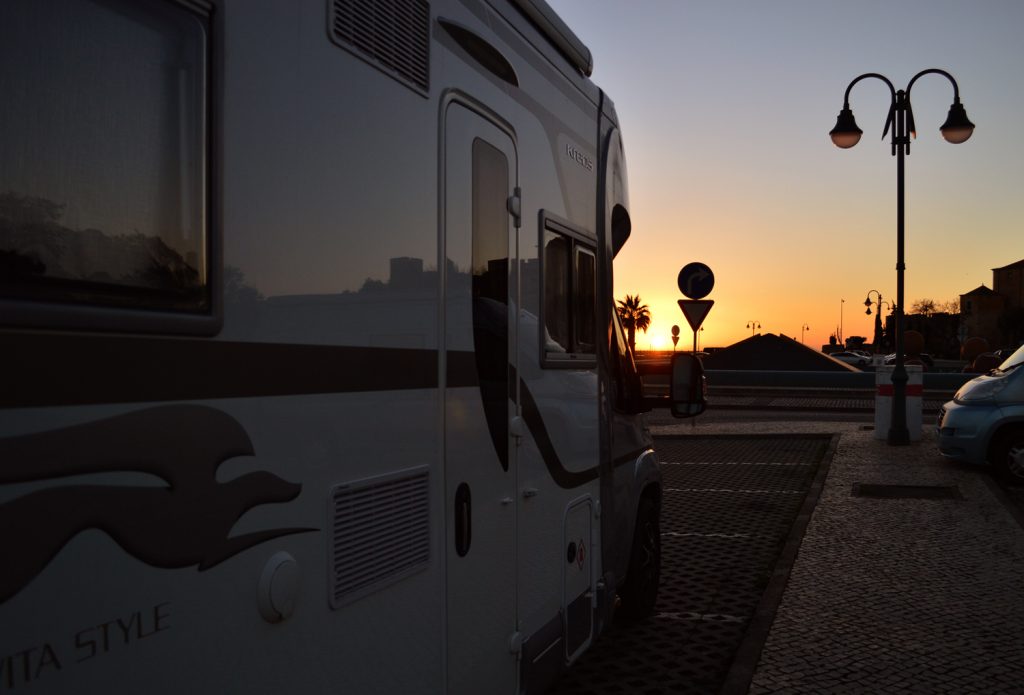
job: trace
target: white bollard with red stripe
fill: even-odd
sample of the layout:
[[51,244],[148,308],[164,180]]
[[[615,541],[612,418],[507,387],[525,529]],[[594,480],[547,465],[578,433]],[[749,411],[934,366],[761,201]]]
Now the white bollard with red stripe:
[[[876,384],[874,434],[875,439],[883,440],[887,438],[891,423],[893,392],[892,378],[893,366],[878,366],[876,370]],[[919,441],[922,436],[922,424],[923,371],[921,365],[904,365],[908,375],[906,390],[906,422],[911,441]]]

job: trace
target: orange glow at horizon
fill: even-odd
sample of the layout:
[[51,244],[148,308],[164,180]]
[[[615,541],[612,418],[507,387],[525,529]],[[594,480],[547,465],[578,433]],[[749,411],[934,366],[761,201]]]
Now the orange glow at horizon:
[[[714,305],[703,324],[699,347],[724,347],[752,336],[746,324],[757,320],[761,332],[791,336],[811,348],[820,349],[832,335],[873,337],[876,305],[865,315],[864,298],[874,289],[893,305],[897,281],[897,169],[888,138],[881,137],[891,100],[889,90],[876,79],[858,83],[849,94],[850,106],[866,136],[852,149],[838,149],[827,135],[843,105],[844,90],[859,75],[876,68],[902,90],[916,73],[931,66],[948,70],[957,80],[960,97],[977,129],[967,143],[951,145],[938,132],[953,99],[951,84],[939,75],[926,75],[912,87],[918,136],[905,163],[905,313],[923,298],[946,304],[983,285],[992,289],[993,270],[1024,259],[1020,230],[1024,221],[1024,142],[1018,116],[1024,109],[1024,90],[1014,89],[1024,54],[1018,33],[1024,22],[1024,3],[986,3],[984,13],[967,4],[950,4],[936,15],[927,0],[883,4],[888,20],[880,25],[875,12],[842,13],[843,32],[834,31],[840,10],[825,3],[624,3],[607,0],[549,0],[555,10],[594,54],[594,81],[614,101],[627,157],[631,237],[614,261],[614,298],[638,294],[651,312],[650,330],[636,334],[638,347],[670,340],[672,325],[680,326],[678,349],[692,349],[693,333],[678,306],[677,272],[689,262],[703,262],[715,273]],[[905,31],[925,14],[931,17],[926,31]]]
[[[697,341],[699,350],[710,348],[723,348],[756,335],[770,333],[786,336],[817,350],[829,344],[829,336],[841,333],[843,337],[863,336],[868,344],[873,341],[875,305],[873,300],[871,316],[864,315],[864,296],[855,301],[834,302],[835,306],[820,306],[826,303],[819,298],[805,307],[796,302],[787,306],[779,306],[773,311],[747,316],[741,310],[728,307],[727,303],[717,301],[703,323]],[[651,322],[647,332],[637,331],[636,341],[638,349],[672,350],[671,331],[673,326],[679,326],[679,339],[676,350],[691,351],[694,343],[694,333],[677,305],[680,295],[648,295],[641,292],[641,300],[650,308]],[[762,328],[753,331],[746,326],[754,319]],[[889,312],[883,306],[883,322]],[[800,331],[803,325],[809,326],[806,330]],[[715,291],[709,298],[717,294],[726,295]],[[802,322],[800,316],[806,317]]]

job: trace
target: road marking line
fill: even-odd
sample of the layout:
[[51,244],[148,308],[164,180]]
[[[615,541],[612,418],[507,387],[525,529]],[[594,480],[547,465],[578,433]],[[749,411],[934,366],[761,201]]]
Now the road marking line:
[[733,493],[756,494],[805,494],[806,490],[769,490],[747,489],[726,489],[704,488],[665,488],[665,491],[670,492],[699,493]]
[[715,538],[738,539],[748,539],[754,537],[750,534],[744,534],[738,533],[734,534],[718,533],[679,532],[664,531],[661,536],[668,536],[680,538],[689,537]]
[[660,465],[685,466],[705,466],[724,465],[728,466],[745,465],[776,466],[810,466],[815,464],[806,462],[798,463],[770,462],[744,462],[738,461],[716,462],[676,462],[662,461]]
[[672,620],[687,621],[701,621],[725,623],[743,623],[747,622],[747,618],[722,614],[703,614],[692,612],[662,612],[655,615],[654,618],[660,618]]

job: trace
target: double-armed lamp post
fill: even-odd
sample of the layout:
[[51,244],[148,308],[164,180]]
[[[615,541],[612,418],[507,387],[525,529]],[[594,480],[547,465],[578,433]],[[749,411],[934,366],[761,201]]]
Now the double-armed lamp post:
[[866,73],[854,79],[846,89],[843,107],[830,134],[832,141],[840,148],[850,148],[857,144],[863,132],[856,124],[849,102],[850,93],[854,85],[866,78],[876,78],[887,84],[891,94],[891,103],[882,138],[892,129],[892,154],[897,157],[897,293],[895,311],[895,364],[892,376],[893,393],[892,414],[887,440],[890,445],[908,444],[910,440],[906,417],[906,386],[908,379],[904,361],[903,305],[904,301],[904,159],[910,150],[910,139],[917,136],[910,99],[910,92],[916,80],[927,74],[940,74],[951,82],[954,92],[954,99],[945,122],[940,128],[943,137],[949,142],[956,144],[966,141],[972,135],[975,125],[970,122],[960,101],[957,82],[949,73],[939,69],[927,69],[914,76],[905,90],[896,90],[889,79],[878,73]]
[[871,315],[871,300],[870,296],[872,293],[876,294],[878,305],[875,322],[873,341],[875,354],[879,354],[881,350],[881,338],[882,334],[881,325],[881,306],[883,299],[881,294],[876,290],[869,290],[863,305],[867,306],[866,315]]

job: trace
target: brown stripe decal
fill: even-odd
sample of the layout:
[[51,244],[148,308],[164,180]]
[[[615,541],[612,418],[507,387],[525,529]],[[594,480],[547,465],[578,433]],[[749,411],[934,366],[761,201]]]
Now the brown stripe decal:
[[0,335],[0,349],[5,365],[4,387],[0,391],[0,408],[277,396],[437,388],[438,359],[436,350],[230,342],[185,338],[104,336],[32,333],[4,333]]
[[564,489],[573,489],[598,478],[600,469],[596,466],[582,471],[570,471],[565,468],[551,440],[537,404],[525,382],[520,382],[522,406],[522,416],[548,470],[550,476],[558,486]]

